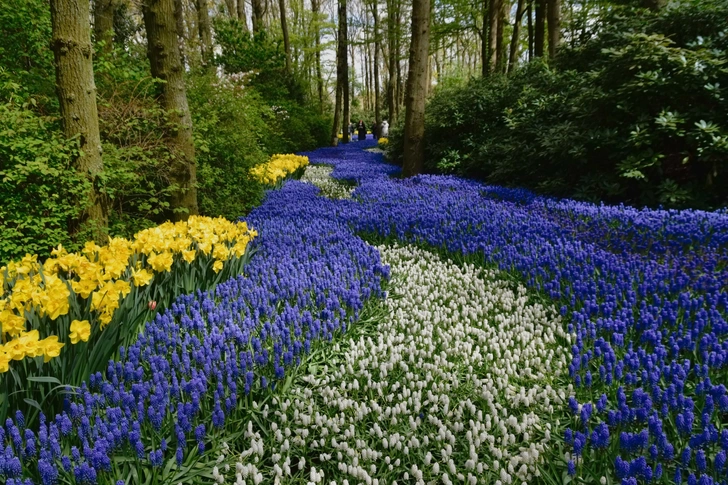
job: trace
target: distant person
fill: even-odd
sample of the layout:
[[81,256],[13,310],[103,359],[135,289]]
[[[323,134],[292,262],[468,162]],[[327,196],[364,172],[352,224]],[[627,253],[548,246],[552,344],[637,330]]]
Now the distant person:
[[362,141],[366,139],[366,131],[367,131],[365,123],[360,119],[357,126],[358,136],[358,141]]
[[376,121],[372,123],[371,130],[373,137],[376,141],[378,138],[378,134],[377,136],[378,130],[378,125],[377,125]]
[[355,130],[354,124],[350,122],[349,125],[349,139],[353,141],[353,137]]
[[388,133],[389,125],[387,121],[388,120],[383,120],[380,129],[380,137],[384,138],[388,137]]

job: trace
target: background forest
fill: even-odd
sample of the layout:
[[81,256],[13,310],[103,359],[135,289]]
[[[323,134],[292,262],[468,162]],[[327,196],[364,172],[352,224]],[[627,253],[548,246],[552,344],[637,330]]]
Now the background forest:
[[[89,166],[88,140],[64,126],[56,59],[63,48],[51,20],[70,15],[42,0],[0,1],[0,263],[30,254],[46,255],[59,244],[73,250],[90,238],[124,235],[193,213],[234,218],[245,214],[261,200],[263,187],[249,176],[249,169],[275,153],[295,152],[333,143],[350,120],[364,119],[368,127],[387,118],[392,127],[388,152],[391,160],[402,162],[413,3],[406,0],[250,0],[154,0],[98,0],[89,4],[88,23],[93,50],[93,75],[96,106],[101,155]],[[431,28],[424,74],[425,94],[410,102],[428,102],[424,122],[424,164],[415,171],[458,174],[501,185],[526,187],[541,193],[590,200],[654,206],[716,208],[726,205],[726,162],[728,143],[726,92],[728,69],[726,64],[728,3],[724,0],[455,0],[432,2],[424,19]],[[177,42],[178,69],[160,70],[158,42],[148,43],[151,28],[166,15]],[[95,222],[90,206],[99,208],[101,227]],[[184,90],[184,103],[170,94]],[[154,10],[164,2],[170,11]]]

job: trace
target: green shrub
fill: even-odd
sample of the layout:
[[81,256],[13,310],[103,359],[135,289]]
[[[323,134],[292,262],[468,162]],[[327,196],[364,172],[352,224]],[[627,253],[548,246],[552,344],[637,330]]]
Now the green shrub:
[[[75,172],[72,163],[77,149],[75,141],[67,141],[60,132],[56,119],[39,115],[32,109],[35,99],[10,96],[0,100],[0,202],[0,265],[23,256],[27,253],[47,255],[51,249],[61,244],[70,249],[77,249],[77,244],[68,233],[68,222],[79,215],[81,207],[77,204],[88,188],[87,182]],[[6,82],[2,89],[6,93],[11,90]]]
[[274,114],[264,105],[255,91],[247,89],[229,77],[221,79],[211,75],[199,75],[191,77],[188,97],[193,117],[198,171],[198,194],[200,209],[203,214],[234,219],[247,213],[260,202],[263,191],[262,186],[250,176],[249,172],[252,167],[267,160],[268,156],[265,144],[268,140],[280,138],[280,133],[274,132]]
[[[664,10],[660,15],[643,11],[626,15],[618,8],[605,19],[599,36],[563,49],[555,64],[533,62],[510,75],[476,79],[465,86],[439,89],[429,104],[426,115],[427,171],[462,174],[497,184],[528,187],[547,194],[593,200],[676,207],[717,207],[728,203],[726,160],[728,156],[728,132],[726,90],[728,86],[727,43],[726,28],[717,20],[728,18],[728,4],[725,0]],[[390,137],[391,151],[401,144],[396,128]]]

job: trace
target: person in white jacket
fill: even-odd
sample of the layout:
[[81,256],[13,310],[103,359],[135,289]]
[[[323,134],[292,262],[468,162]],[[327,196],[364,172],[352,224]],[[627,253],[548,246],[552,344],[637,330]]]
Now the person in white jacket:
[[381,124],[380,129],[379,136],[383,138],[389,137],[388,136],[388,132],[389,126],[387,120],[383,120]]

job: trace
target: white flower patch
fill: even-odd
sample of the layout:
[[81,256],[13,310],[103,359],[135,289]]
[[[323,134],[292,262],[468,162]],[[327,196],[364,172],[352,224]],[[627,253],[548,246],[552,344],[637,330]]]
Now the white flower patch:
[[333,357],[279,399],[274,399],[262,434],[248,425],[235,473],[234,483],[257,483],[265,477],[265,483],[363,483],[369,485],[400,483],[522,484],[536,481],[538,463],[551,441],[551,413],[573,390],[553,388],[551,384],[568,366],[567,338],[556,310],[529,301],[525,288],[498,279],[498,273],[466,265],[461,267],[421,249],[406,247],[379,247],[384,262],[390,265],[397,283],[386,302],[390,317],[380,323],[376,337],[364,337],[331,344]]
[[313,184],[319,188],[323,196],[334,199],[343,199],[350,198],[354,188],[346,185],[332,178],[333,167],[318,165],[308,165],[305,169],[304,173],[300,180],[307,183]]

